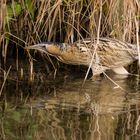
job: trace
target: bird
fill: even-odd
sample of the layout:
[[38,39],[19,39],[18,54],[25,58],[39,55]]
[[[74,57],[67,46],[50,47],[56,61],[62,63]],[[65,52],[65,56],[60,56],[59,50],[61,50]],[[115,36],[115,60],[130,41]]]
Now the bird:
[[73,43],[62,43],[50,42],[40,43],[33,45],[27,46],[26,49],[28,50],[32,49],[37,50],[41,52],[55,57],[60,61],[67,64],[76,65],[84,65],[91,68],[93,76],[92,77],[99,75],[107,70],[111,70],[115,72],[117,74],[122,74],[127,75],[130,73],[123,67],[127,66],[132,63],[139,58],[138,57],[137,45],[121,41],[117,39],[111,38],[102,37],[100,38],[94,38],[96,39],[87,38],[80,40],[77,41]]

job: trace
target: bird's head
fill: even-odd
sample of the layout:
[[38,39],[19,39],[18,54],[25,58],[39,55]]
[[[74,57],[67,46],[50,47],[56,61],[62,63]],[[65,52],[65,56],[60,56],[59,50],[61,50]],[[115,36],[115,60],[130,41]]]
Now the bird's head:
[[85,65],[89,65],[90,59],[91,59],[90,56],[89,50],[85,47],[79,47],[75,44],[59,43],[39,43],[41,44],[32,45],[25,48],[25,49],[29,50],[33,49],[43,53],[48,54],[55,57],[60,61],[68,64],[76,64],[76,65],[80,64]]
[[41,44],[37,44],[29,46],[24,49],[28,50],[32,50],[30,49],[36,50],[40,52],[54,56],[56,56],[60,54],[60,45],[59,45],[55,43],[39,43]]

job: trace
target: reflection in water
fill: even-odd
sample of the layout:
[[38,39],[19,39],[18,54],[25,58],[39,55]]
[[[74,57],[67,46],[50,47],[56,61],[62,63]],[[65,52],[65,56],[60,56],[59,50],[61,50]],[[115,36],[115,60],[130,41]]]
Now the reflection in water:
[[[26,81],[17,82],[10,80],[7,81],[5,87],[3,91],[4,99],[0,102],[1,106],[0,110],[1,114],[1,118],[0,123],[1,126],[0,131],[0,138],[3,139],[13,140],[14,139],[25,139],[48,140],[96,140],[129,139],[138,139],[138,136],[140,136],[140,119],[139,110],[140,103],[139,86],[135,77],[121,78],[123,77],[115,77],[111,74],[110,76],[122,89],[112,83],[111,81],[104,77],[99,81],[95,81],[87,80],[83,87],[82,86],[83,79],[75,78],[70,75],[71,78],[62,78],[66,76],[58,75],[56,80],[49,78],[44,74],[36,71],[36,79],[34,83],[30,84]],[[2,84],[2,80],[0,84]]]

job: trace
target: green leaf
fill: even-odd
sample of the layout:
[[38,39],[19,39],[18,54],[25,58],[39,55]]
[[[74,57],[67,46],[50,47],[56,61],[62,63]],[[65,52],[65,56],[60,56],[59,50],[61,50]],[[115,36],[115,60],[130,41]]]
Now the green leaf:
[[22,9],[20,4],[17,2],[13,2],[15,3],[9,3],[11,4],[7,5],[7,18],[6,16],[7,20],[7,21],[11,20],[13,16],[18,16],[20,13]]
[[32,3],[32,0],[25,0],[25,4],[27,9],[31,15],[34,20],[34,14],[35,8]]

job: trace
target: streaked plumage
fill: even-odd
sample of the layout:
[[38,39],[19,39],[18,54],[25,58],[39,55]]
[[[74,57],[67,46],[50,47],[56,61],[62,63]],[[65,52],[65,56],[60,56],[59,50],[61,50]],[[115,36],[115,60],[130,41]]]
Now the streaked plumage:
[[34,45],[27,47],[27,49],[34,49],[51,55],[55,57],[60,61],[64,63],[78,65],[84,65],[89,66],[91,63],[91,67],[93,74],[93,76],[101,73],[108,69],[112,69],[115,72],[119,74],[128,74],[128,73],[124,68],[124,66],[126,66],[130,64],[138,58],[137,47],[136,45],[132,45],[132,44],[120,41],[116,39],[108,38],[101,38],[99,39],[99,43],[96,45],[97,40],[96,39],[92,41],[89,37],[88,39],[76,41],[76,42],[72,44],[64,43],[42,43]]

